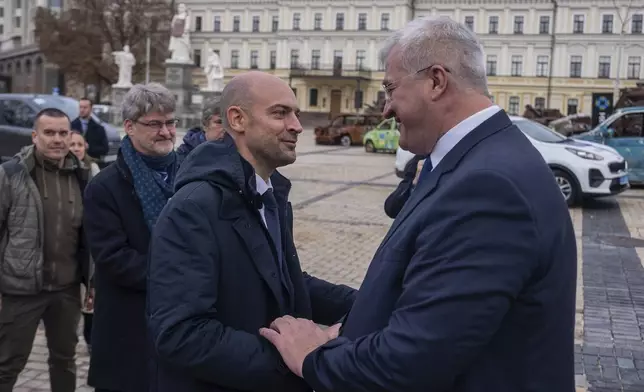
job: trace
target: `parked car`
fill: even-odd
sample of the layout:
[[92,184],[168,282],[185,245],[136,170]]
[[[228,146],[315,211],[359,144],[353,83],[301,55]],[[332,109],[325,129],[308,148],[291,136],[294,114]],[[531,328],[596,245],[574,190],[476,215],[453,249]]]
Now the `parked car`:
[[349,146],[362,143],[364,135],[366,132],[372,129],[382,120],[382,116],[378,114],[343,114],[335,117],[327,126],[319,126],[314,129],[315,140],[316,144],[339,144],[343,146]]
[[629,107],[616,110],[613,114],[593,129],[585,133],[573,136],[577,140],[589,141],[599,143],[613,148],[619,152],[627,161],[629,169],[628,174],[630,184],[644,185],[644,106],[638,106],[636,107]]
[[[79,102],[72,98],[63,96],[51,95],[21,94],[0,94],[0,141],[0,158],[3,162],[14,156],[22,147],[32,144],[33,121],[38,112],[46,108],[56,108],[66,113],[72,121],[79,115]],[[106,123],[92,113],[93,120],[100,124],[105,128],[108,139],[109,147],[108,155],[102,157],[98,164],[103,166],[115,161],[121,140],[118,129]]]
[[110,118],[110,113],[112,109],[112,106],[104,104],[93,104],[92,109],[93,113],[97,115],[102,121],[107,122],[109,122]]
[[[545,126],[522,117],[510,116],[511,120],[525,135],[541,154],[546,162],[550,166],[566,202],[571,206],[581,202],[583,198],[598,197],[619,194],[630,187],[627,162],[614,148],[597,143],[577,140],[564,136]],[[406,163],[415,155],[399,148],[397,152],[395,166],[397,175],[401,178]]]
[[381,151],[394,153],[398,147],[398,142],[400,134],[398,130],[398,123],[392,118],[383,121],[373,129],[369,131],[364,135],[363,142],[366,152],[377,152]]

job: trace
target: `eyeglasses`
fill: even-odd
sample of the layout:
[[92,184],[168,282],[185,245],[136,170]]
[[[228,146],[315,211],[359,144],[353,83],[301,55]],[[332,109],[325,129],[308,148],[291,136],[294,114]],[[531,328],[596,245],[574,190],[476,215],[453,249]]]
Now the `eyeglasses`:
[[[401,81],[409,77],[417,75],[422,72],[426,71],[439,64],[433,64],[417,71],[404,76],[396,80],[386,84],[382,84],[382,88],[385,94],[385,100],[390,101],[392,97],[393,91],[397,88]],[[449,73],[451,71],[445,67],[441,65],[444,70]]]
[[162,121],[156,121],[156,120],[148,122],[144,122],[136,120],[135,122],[144,126],[154,129],[158,131],[162,130],[164,124],[166,128],[170,130],[171,129],[175,129],[178,124],[178,120],[176,119],[170,119],[172,120]]

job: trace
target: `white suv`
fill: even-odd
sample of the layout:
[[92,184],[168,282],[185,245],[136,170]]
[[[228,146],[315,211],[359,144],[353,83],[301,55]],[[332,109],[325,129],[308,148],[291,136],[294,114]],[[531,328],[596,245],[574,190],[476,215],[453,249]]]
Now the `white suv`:
[[[622,192],[630,187],[627,174],[627,164],[624,158],[613,148],[597,143],[568,138],[540,124],[522,117],[510,116],[512,121],[527,137],[542,155],[544,159],[551,168],[563,195],[569,205],[577,204],[585,197],[594,197],[614,195]],[[398,147],[395,166],[397,176],[402,177],[406,163],[415,155]]]

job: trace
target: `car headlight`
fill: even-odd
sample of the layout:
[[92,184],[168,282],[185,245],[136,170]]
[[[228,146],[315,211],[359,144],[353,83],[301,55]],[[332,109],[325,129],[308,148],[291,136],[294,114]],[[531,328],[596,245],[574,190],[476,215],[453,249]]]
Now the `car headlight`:
[[600,161],[604,159],[602,156],[586,151],[568,147],[566,147],[566,150],[576,155],[581,158],[586,159]]

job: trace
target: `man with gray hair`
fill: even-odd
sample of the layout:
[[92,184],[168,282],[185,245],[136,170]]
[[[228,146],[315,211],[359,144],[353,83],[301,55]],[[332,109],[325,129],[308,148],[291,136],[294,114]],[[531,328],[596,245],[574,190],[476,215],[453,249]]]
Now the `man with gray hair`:
[[224,130],[222,125],[220,97],[216,97],[206,101],[202,112],[201,127],[196,127],[189,130],[183,138],[183,144],[177,150],[181,161],[196,147],[200,144],[206,141],[223,139],[224,134]]
[[545,160],[503,110],[489,100],[482,48],[475,35],[467,27],[448,18],[422,18],[412,21],[388,40],[381,56],[386,66],[384,86],[386,97],[385,116],[400,122],[400,147],[426,158],[417,184],[375,254],[353,306],[335,340],[311,322],[282,316],[260,332],[277,347],[288,367],[318,392],[342,391],[385,392],[439,391],[444,392],[507,392],[530,391],[567,392],[574,390],[574,340],[576,269],[577,262],[575,234],[565,201]]
[[95,387],[97,392],[106,391],[139,392],[148,390],[148,353],[145,317],[147,261],[150,235],[160,213],[173,192],[173,184],[178,163],[174,149],[176,133],[175,100],[171,93],[159,83],[137,84],[130,89],[124,98],[122,111],[126,135],[123,140],[116,162],[100,172],[86,188],[84,224],[95,266],[95,281],[96,293],[92,339],[92,353],[89,372],[89,385]]

